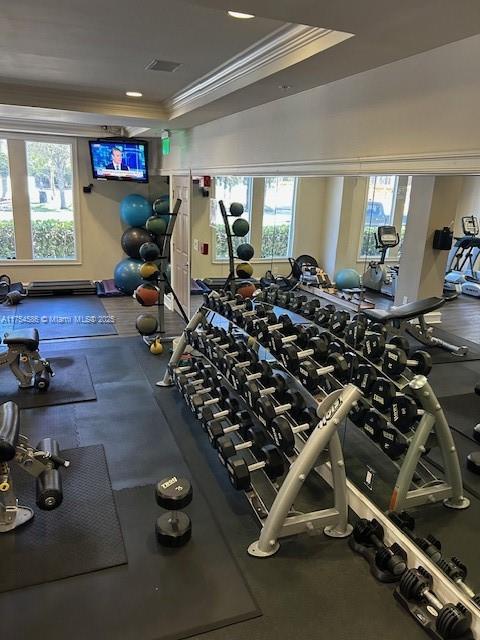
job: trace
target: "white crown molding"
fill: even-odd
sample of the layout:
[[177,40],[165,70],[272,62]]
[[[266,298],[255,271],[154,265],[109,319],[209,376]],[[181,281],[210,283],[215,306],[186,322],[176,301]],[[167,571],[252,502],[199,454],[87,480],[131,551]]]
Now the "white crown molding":
[[[255,176],[278,175],[311,176],[351,176],[386,175],[390,174],[399,175],[480,175],[480,150],[472,150],[467,152],[440,152],[421,154],[389,156],[372,156],[353,158],[298,160],[289,160],[271,163],[262,163],[238,165],[195,165],[190,168],[192,175],[242,175]],[[164,168],[161,173],[167,175],[176,170]]]
[[169,114],[171,120],[282,70],[321,52],[353,36],[354,34],[301,25],[287,24],[240,53],[164,102],[164,108]]
[[35,120],[2,118],[0,116],[0,137],[4,134],[40,134],[62,136],[89,137],[100,137],[106,133],[101,126],[72,124],[62,122],[58,123]]

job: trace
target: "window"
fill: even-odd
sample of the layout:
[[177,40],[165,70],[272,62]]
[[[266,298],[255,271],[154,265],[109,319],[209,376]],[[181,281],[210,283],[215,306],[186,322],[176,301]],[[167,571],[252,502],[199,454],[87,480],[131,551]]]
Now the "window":
[[400,245],[389,250],[387,254],[387,259],[396,260],[399,256],[407,222],[410,199],[411,176],[372,176],[369,180],[359,251],[359,259],[378,259],[381,253],[376,247],[375,234],[379,226],[388,225],[395,226],[400,236]]
[[31,141],[27,141],[26,144],[32,244],[32,256],[34,260],[57,259],[67,260],[76,258],[74,218],[72,192],[72,149],[71,144]]
[[7,141],[4,139],[0,139],[0,260],[15,258],[15,237],[13,213],[12,198],[10,179],[10,173]]
[[296,177],[266,177],[265,182],[265,189],[262,224],[261,258],[288,258],[292,253],[294,217],[296,194]]
[[[253,179],[249,177],[225,176],[215,177],[215,199],[223,201],[227,210],[232,202],[239,202],[244,206],[245,212],[242,217],[246,219],[250,222],[252,203],[252,189]],[[216,219],[214,226],[214,234],[215,256],[216,260],[228,260],[227,241],[223,222],[219,208],[217,208]],[[247,236],[240,238],[232,238],[234,251],[239,244],[250,241],[250,232]],[[229,221],[234,222],[231,217]]]

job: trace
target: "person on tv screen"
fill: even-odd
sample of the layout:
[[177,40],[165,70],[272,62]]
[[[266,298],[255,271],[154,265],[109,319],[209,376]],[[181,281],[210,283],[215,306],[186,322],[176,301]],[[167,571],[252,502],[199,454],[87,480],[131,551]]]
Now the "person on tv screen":
[[129,171],[128,165],[122,160],[123,152],[119,147],[113,147],[111,153],[111,162],[106,165],[105,169],[109,170],[120,171]]

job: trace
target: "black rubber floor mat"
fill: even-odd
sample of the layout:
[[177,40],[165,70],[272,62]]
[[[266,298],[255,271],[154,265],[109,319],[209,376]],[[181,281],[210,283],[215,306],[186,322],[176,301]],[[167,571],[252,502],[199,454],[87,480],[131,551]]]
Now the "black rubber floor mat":
[[[63,503],[56,510],[49,512],[39,510],[35,504],[35,479],[13,465],[14,485],[20,504],[34,508],[35,514],[33,520],[14,531],[0,535],[0,591],[3,592],[52,581],[123,564],[127,562],[121,529],[114,501],[104,450],[102,446],[91,446],[63,451],[61,455],[70,461],[71,466],[62,472],[64,495]],[[66,612],[60,607],[63,616]]]
[[61,450],[79,447],[80,444],[75,422],[75,415],[71,407],[67,405],[60,405],[51,407],[41,407],[33,409],[28,409],[20,411],[20,432],[29,438],[31,443],[35,446],[40,439],[47,437],[51,437],[57,440]]
[[99,298],[95,295],[87,296],[72,296],[39,298],[35,297],[27,298],[16,308],[14,330],[30,327],[36,327],[39,331],[41,340],[49,340],[53,339],[85,337],[117,334],[114,319],[110,318]]
[[467,346],[469,351],[463,356],[459,356],[452,353],[443,348],[437,347],[430,347],[422,344],[410,335],[409,338],[413,349],[420,349],[428,352],[432,358],[433,364],[446,364],[457,363],[480,360],[480,344],[465,339],[439,328],[434,327],[434,334],[435,336],[447,342],[456,346]]
[[21,409],[85,402],[97,399],[93,385],[86,357],[82,355],[63,356],[51,358],[51,364],[56,375],[51,380],[49,389],[45,392],[40,392],[33,388],[19,389],[17,380],[8,367],[1,367],[0,372],[0,402],[11,400],[15,401]]
[[473,430],[476,424],[480,423],[480,397],[473,392],[468,394],[454,395],[439,398],[440,403],[446,415],[449,424],[454,430],[458,431],[471,440],[475,444],[475,448],[480,449],[480,443],[476,442],[473,436]]

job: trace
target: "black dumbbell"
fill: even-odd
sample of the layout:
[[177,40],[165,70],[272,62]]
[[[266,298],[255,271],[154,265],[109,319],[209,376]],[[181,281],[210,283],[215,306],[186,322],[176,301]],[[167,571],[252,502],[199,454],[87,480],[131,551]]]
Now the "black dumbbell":
[[245,308],[245,310],[237,309],[233,310],[231,316],[232,320],[237,324],[242,327],[246,326],[246,324],[250,319],[259,318],[263,318],[267,316],[267,311],[264,306],[260,303],[256,303],[254,307],[250,309]]
[[407,367],[414,373],[427,376],[430,372],[432,367],[432,360],[430,354],[424,351],[420,350],[415,351],[410,359],[407,356],[406,352],[397,347],[391,347],[387,344],[387,350],[384,356],[382,368],[386,374],[395,379],[401,376]]
[[254,328],[255,334],[260,342],[268,345],[270,334],[274,331],[289,330],[294,328],[292,320],[287,314],[283,314],[278,317],[277,322],[272,324],[268,322],[268,319],[259,319]]
[[357,371],[355,375],[352,379],[352,383],[356,385],[367,397],[371,394],[374,385],[377,379],[377,373],[375,367],[366,363],[360,363],[358,367]]
[[225,300],[216,302],[216,311],[223,315],[227,318],[228,309],[230,305],[234,305],[234,306],[242,304],[244,301],[243,297],[238,294],[234,294],[230,299]]
[[432,575],[422,567],[407,569],[400,580],[399,590],[402,596],[408,600],[418,603],[423,603],[430,607],[436,612],[435,619],[435,627],[438,634],[445,640],[463,637],[470,629],[472,622],[472,615],[463,605],[459,603],[455,605],[451,603],[443,604],[432,591],[433,581]]
[[293,373],[295,373],[303,360],[310,357],[314,358],[316,360],[323,361],[328,353],[329,342],[324,333],[311,339],[305,349],[299,349],[294,345],[290,344],[286,345],[278,355],[283,364]]
[[393,382],[385,378],[380,377],[372,384],[371,395],[372,405],[379,411],[383,413],[387,413],[390,411],[393,401],[396,396],[397,390]]
[[270,396],[266,396],[262,397],[257,401],[256,408],[258,412],[260,421],[268,427],[274,418],[287,412],[291,413],[294,417],[300,415],[305,407],[305,400],[299,391],[293,390],[289,390],[283,394],[284,404],[277,404],[274,398]]
[[358,399],[353,405],[348,415],[349,418],[354,425],[358,427],[363,429],[365,421],[365,418],[370,408],[368,403],[363,399]]
[[237,374],[242,370],[252,369],[253,370],[257,370],[258,364],[258,353],[248,345],[246,349],[242,349],[238,356],[234,359],[230,358],[227,362],[228,362],[226,369],[225,374],[234,385],[237,378]]
[[406,451],[409,445],[404,436],[395,430],[397,429],[387,425],[383,427],[381,431],[379,444],[382,449],[391,459],[396,460],[400,458]]
[[275,480],[283,474],[285,466],[283,456],[279,448],[274,445],[267,444],[258,451],[258,455],[259,461],[249,465],[243,458],[235,456],[227,460],[226,466],[230,480],[235,489],[245,491],[251,489],[251,473],[255,471],[263,470],[271,480]]
[[254,407],[258,399],[262,397],[274,394],[281,398],[285,393],[287,391],[288,385],[287,379],[279,374],[272,374],[264,383],[269,386],[263,386],[256,380],[251,380],[246,384],[244,389],[247,400],[250,406]]
[[375,519],[369,520],[365,519],[361,519],[356,522],[352,534],[356,543],[365,547],[370,547],[376,550],[375,557],[375,563],[377,567],[383,571],[387,571],[398,579],[404,573],[407,568],[407,556],[404,550],[398,544],[394,544],[389,547],[384,544],[384,530],[381,524]]
[[219,438],[216,443],[216,447],[218,451],[218,456],[221,462],[225,465],[228,459],[234,456],[240,451],[251,449],[253,454],[257,457],[258,451],[263,446],[267,444],[267,437],[264,429],[257,426],[252,426],[247,431],[245,435],[246,441],[236,444],[230,436],[226,435]]
[[217,438],[233,433],[238,433],[243,437],[249,428],[253,426],[253,422],[252,417],[249,412],[245,410],[240,410],[235,416],[235,423],[233,423],[223,417],[209,421],[206,425],[206,431],[211,445],[216,447]]
[[332,314],[335,313],[336,309],[334,305],[328,304],[316,311],[314,315],[314,319],[317,324],[323,327],[328,327]]
[[235,300],[227,301],[223,304],[222,310],[227,318],[232,319],[235,311],[245,312],[249,312],[254,310],[254,304],[252,299],[245,299],[238,295]]
[[402,394],[396,394],[391,403],[390,410],[390,419],[392,423],[397,429],[403,433],[407,433],[414,425],[419,417],[423,415],[423,411],[419,409],[415,401],[412,397]]
[[277,323],[277,317],[275,313],[271,310],[264,313],[266,314],[260,314],[257,316],[251,316],[245,321],[243,326],[245,330],[249,335],[256,336],[258,331],[257,329],[257,325],[260,321],[265,322],[272,325]]
[[307,296],[303,295],[295,295],[290,301],[288,307],[290,310],[297,313],[301,311],[304,304],[308,302],[308,300]]
[[349,345],[355,349],[360,349],[363,343],[365,337],[366,331],[366,326],[364,322],[357,320],[353,319],[346,327],[344,336],[345,340]]
[[[184,393],[184,395],[191,408],[195,413],[205,406],[212,404],[220,403],[230,396],[230,392],[228,388],[223,385],[218,386],[211,381],[207,381],[205,387],[192,385],[191,394]],[[211,396],[212,392],[215,392],[215,396]]]
[[318,364],[311,360],[303,361],[299,368],[299,379],[305,387],[311,391],[316,390],[321,384],[323,378],[329,374],[333,375],[340,381],[346,378],[348,371],[348,365],[346,359],[338,353],[330,353],[326,360],[326,365],[318,368]]
[[349,381],[355,380],[358,373],[359,364],[360,364],[358,356],[354,352],[350,351],[346,351],[342,354],[347,363],[347,368],[346,379]]
[[304,433],[309,435],[320,421],[314,408],[306,408],[300,415],[298,419],[298,423],[292,423],[283,414],[274,418],[270,425],[269,430],[272,436],[274,442],[286,455],[293,455],[295,448],[295,435],[299,433]]
[[230,369],[229,377],[235,389],[241,390],[248,382],[253,380],[266,381],[272,376],[272,368],[270,362],[263,360],[256,360],[252,362],[243,362],[234,364]]
[[282,352],[281,351],[285,345],[294,343],[300,347],[306,347],[309,343],[311,339],[319,335],[318,327],[312,325],[298,324],[293,329],[294,333],[290,335],[286,336],[278,331],[273,331],[270,337],[269,345],[274,353]]
[[301,311],[304,316],[310,319],[314,319],[315,315],[321,304],[319,299],[311,299],[307,301],[307,302],[303,304]]
[[330,318],[329,325],[329,329],[334,335],[341,336],[344,332],[347,324],[350,319],[349,313],[345,311],[335,311]]
[[227,398],[222,400],[216,408],[214,403],[201,407],[200,415],[197,415],[203,423],[205,430],[208,423],[215,419],[227,417],[231,418],[238,411],[240,406],[238,401],[234,398]]
[[184,545],[190,540],[192,532],[191,520],[187,514],[180,510],[187,506],[192,501],[193,495],[192,485],[187,479],[174,476],[170,476],[160,481],[156,486],[155,495],[157,504],[163,508],[168,509],[168,513],[165,513],[156,520],[155,531],[157,540],[160,544],[170,547],[179,547]]
[[366,413],[363,420],[363,429],[371,439],[375,442],[380,443],[382,437],[382,431],[388,427],[388,423],[385,417],[373,409],[369,409]]

